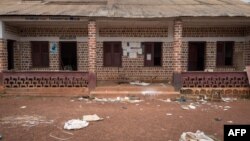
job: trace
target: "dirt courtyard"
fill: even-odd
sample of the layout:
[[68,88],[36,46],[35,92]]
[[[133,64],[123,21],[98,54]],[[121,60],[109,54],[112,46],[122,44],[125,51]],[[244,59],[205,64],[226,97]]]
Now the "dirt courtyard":
[[[220,140],[223,140],[223,124],[250,124],[250,100],[239,100],[231,102],[209,102],[201,104],[194,101],[182,102],[170,102],[162,101],[156,98],[150,98],[138,103],[116,102],[102,102],[79,100],[78,98],[62,97],[0,97],[0,132],[3,141],[59,141],[63,139],[69,141],[144,141],[178,141],[182,133],[187,131],[196,132],[196,130],[200,130],[211,136],[215,137]],[[71,119],[78,119],[85,115],[96,114],[104,119],[102,121],[92,122],[85,128],[77,130],[64,130],[63,127],[65,122]],[[185,110],[180,106],[184,105],[188,105],[192,102],[196,109]]]

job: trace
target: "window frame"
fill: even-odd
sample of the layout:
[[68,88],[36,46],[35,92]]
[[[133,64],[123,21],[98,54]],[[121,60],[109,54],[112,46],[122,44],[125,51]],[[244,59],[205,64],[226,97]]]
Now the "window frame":
[[[32,64],[31,62],[33,68],[48,68],[50,67],[49,56],[49,42],[47,41],[32,41],[30,42],[31,46],[31,60]],[[39,52],[36,52],[34,48],[36,48],[34,47],[38,48]],[[36,58],[39,57],[39,59]],[[45,60],[47,61],[44,61]]]
[[[216,67],[232,67],[233,65],[234,54],[235,42],[233,41],[217,41],[216,44]],[[231,52],[231,61],[229,65],[226,64],[226,56],[227,48],[232,48],[230,52]],[[219,51],[218,51],[221,43],[222,45],[222,49],[220,50],[222,50],[220,54],[219,55]],[[221,60],[222,58],[222,62],[219,62],[219,60]],[[222,57],[221,55],[222,53]]]
[[[118,41],[107,41],[103,42],[103,67],[122,67],[122,42]],[[112,57],[110,59],[110,65],[108,62],[106,59],[107,59],[106,57],[106,53],[108,53],[106,50],[105,52],[106,48],[110,48],[110,56],[108,57]],[[116,55],[118,55],[119,62],[117,65],[115,62],[117,58],[116,59]],[[119,52],[115,52],[118,50],[115,50],[116,46],[117,44],[119,48],[118,51]]]
[[[142,44],[144,52],[144,67],[162,67],[163,65],[163,60],[162,62],[163,58],[163,43],[161,42],[142,42]],[[155,49],[157,46],[157,44],[160,44],[160,65],[155,65],[154,60],[155,62]],[[147,43],[149,45],[151,45],[151,49],[150,49],[152,53],[151,54],[151,60],[150,62],[152,63],[148,63],[147,60],[147,45],[146,47]]]

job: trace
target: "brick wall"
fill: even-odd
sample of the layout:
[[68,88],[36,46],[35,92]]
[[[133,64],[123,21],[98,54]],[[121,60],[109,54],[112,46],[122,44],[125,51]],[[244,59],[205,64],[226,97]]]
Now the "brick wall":
[[[233,66],[231,67],[216,67],[216,42],[206,42],[205,59],[205,69],[212,69],[215,71],[241,71],[245,69],[244,56],[244,49],[245,43],[243,42],[235,42],[233,58]],[[183,42],[182,45],[182,71],[187,71],[188,65],[188,42]],[[250,53],[250,49],[248,52]],[[249,56],[250,59],[250,55]],[[247,60],[246,58],[245,60]]]
[[167,37],[168,35],[168,29],[167,27],[163,28],[152,28],[147,27],[143,28],[144,27],[140,27],[136,28],[103,28],[99,29],[99,33],[100,37]]
[[[55,54],[53,54],[49,53],[49,68],[32,68],[31,48],[31,46],[30,42],[26,41],[28,42],[18,42],[14,44],[16,44],[14,47],[14,69],[19,70],[60,70],[60,49],[59,42],[52,42],[57,44],[59,48],[58,47],[58,52]],[[78,42],[77,45],[77,60],[78,70],[81,71],[88,71],[88,49],[87,42]]]
[[250,65],[250,41],[246,41],[245,44],[244,54],[245,52],[244,56],[244,59],[245,65]]
[[181,58],[182,48],[181,50],[182,44],[182,21],[178,20],[174,21],[174,33],[173,37],[174,35],[173,50],[173,62],[174,72],[181,72],[182,66]]
[[77,45],[77,58],[78,70],[81,71],[86,71],[87,73],[88,69],[88,43],[86,42],[78,42]]
[[91,72],[95,73],[96,71],[96,45],[97,47],[96,42],[96,22],[94,21],[89,21],[88,26],[88,71]]
[[7,44],[6,40],[2,39],[0,39],[0,72],[4,70],[7,70]]
[[115,67],[104,67],[103,64],[103,43],[98,41],[97,46],[97,79],[100,80],[116,80],[123,77],[127,78],[130,80],[137,80],[150,81],[152,77],[157,77],[153,80],[160,81],[167,81],[171,82],[173,70],[172,55],[173,57],[173,47],[171,42],[164,42],[163,45],[163,50],[162,54],[163,58],[162,57],[163,61],[162,67],[144,67],[144,55],[138,55],[137,58],[128,58],[127,56],[123,56],[122,59],[122,66],[121,68]]
[[184,27],[183,30],[183,37],[244,37],[246,33],[246,27]]

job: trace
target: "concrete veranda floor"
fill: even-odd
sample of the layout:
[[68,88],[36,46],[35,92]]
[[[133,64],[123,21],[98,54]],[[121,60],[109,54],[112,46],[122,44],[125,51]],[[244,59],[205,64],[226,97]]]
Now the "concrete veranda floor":
[[[138,103],[114,102],[108,103],[92,101],[79,100],[78,98],[62,97],[12,97],[2,96],[0,99],[0,132],[3,136],[3,141],[60,141],[50,136],[50,135],[61,138],[70,138],[66,141],[137,141],[141,140],[146,141],[178,141],[182,133],[186,131],[193,131],[200,130],[221,140],[223,140],[223,124],[250,124],[250,100],[240,100],[228,103],[224,102],[208,102],[204,104],[197,104],[196,109],[192,110],[185,110],[181,108],[181,105],[188,105],[196,102],[192,101],[182,103],[176,102],[164,102],[157,98],[147,99]],[[105,119],[97,122],[91,122],[88,127],[79,130],[69,131],[66,132],[62,129],[65,122],[71,119],[81,118],[82,116],[89,114],[96,114]]]

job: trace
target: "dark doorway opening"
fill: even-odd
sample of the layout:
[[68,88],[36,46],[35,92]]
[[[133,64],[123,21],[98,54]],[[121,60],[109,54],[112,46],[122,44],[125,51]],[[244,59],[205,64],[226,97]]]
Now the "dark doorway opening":
[[60,62],[61,66],[60,64],[62,70],[77,70],[77,46],[76,42],[60,42]]
[[188,71],[202,71],[204,70],[205,54],[205,49],[206,43],[204,42],[189,42],[188,60]]
[[11,40],[7,40],[7,46],[8,60],[8,70],[10,70],[14,69],[14,42],[16,41]]

